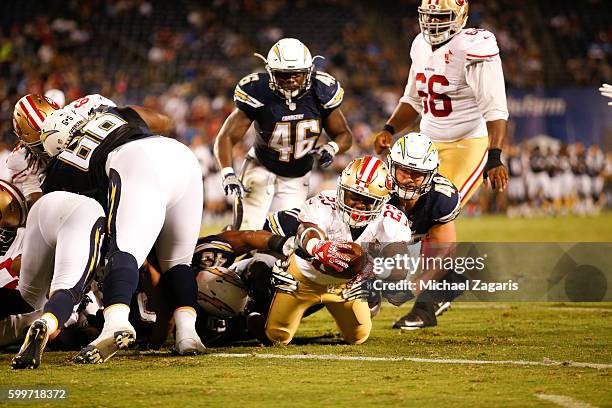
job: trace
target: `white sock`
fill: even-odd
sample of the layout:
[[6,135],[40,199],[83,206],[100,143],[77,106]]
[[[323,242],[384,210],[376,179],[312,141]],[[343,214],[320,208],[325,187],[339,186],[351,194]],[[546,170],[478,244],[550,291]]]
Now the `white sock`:
[[48,335],[50,335],[54,333],[58,328],[58,323],[57,318],[51,313],[47,312],[43,314],[43,315],[40,319],[44,321],[45,321],[48,331]]
[[131,327],[131,324],[129,322],[129,315],[130,309],[128,305],[124,304],[114,304],[107,307],[103,312],[105,320],[104,326],[103,330],[109,327]]
[[182,307],[176,309],[173,314],[176,326],[176,334],[177,340],[185,335],[191,335],[196,334],[195,326],[197,315],[194,309],[190,307]]

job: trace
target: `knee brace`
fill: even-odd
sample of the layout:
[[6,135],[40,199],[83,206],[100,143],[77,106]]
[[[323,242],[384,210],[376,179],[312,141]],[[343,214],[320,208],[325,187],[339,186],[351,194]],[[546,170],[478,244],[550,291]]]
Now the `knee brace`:
[[131,301],[132,296],[136,291],[139,279],[137,260],[128,252],[117,251],[109,255],[103,285],[103,302],[105,307],[115,304],[120,303],[129,305]]

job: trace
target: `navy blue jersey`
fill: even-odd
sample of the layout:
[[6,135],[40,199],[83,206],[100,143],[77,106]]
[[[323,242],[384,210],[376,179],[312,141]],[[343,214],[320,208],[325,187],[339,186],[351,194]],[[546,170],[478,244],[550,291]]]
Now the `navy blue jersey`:
[[296,208],[294,209],[284,210],[269,214],[263,228],[265,230],[284,237],[291,237],[296,235],[300,223],[299,218],[300,209]]
[[88,196],[95,199],[106,209],[107,205],[107,195],[109,182],[105,169],[108,154],[117,147],[129,142],[151,136],[151,132],[141,117],[132,108],[120,108],[104,106],[84,127],[74,132],[64,151],[52,159],[46,170],[46,175],[41,187],[44,194],[54,191],[67,191]]
[[428,192],[420,196],[412,209],[408,212],[404,210],[399,198],[395,193],[388,203],[393,205],[405,213],[409,221],[414,240],[421,240],[433,226],[446,223],[455,219],[458,215],[460,211],[460,199],[458,191],[454,185],[447,179],[440,175],[436,175],[433,179],[431,188]]
[[199,238],[195,250],[192,260],[192,266],[198,271],[208,267],[229,267],[234,263],[236,256],[232,247],[228,241],[217,235],[211,235],[205,237]]
[[344,91],[337,80],[329,74],[322,72],[314,72],[312,80],[312,84],[308,91],[292,100],[295,106],[289,106],[286,100],[271,90],[268,73],[253,73],[241,79],[235,89],[234,98],[236,106],[255,122],[256,138],[254,145],[255,155],[259,162],[270,171],[278,175],[288,177],[300,177],[312,170],[313,158],[309,153],[315,145],[322,131],[324,121],[330,113],[342,103]]

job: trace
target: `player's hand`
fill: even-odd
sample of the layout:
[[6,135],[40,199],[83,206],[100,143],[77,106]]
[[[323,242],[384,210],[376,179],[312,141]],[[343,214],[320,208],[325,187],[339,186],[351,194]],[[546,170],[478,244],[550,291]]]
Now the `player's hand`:
[[279,291],[291,294],[296,293],[299,283],[291,274],[286,271],[286,270],[290,261],[278,259],[275,263],[272,269],[272,273],[271,277],[273,286]]
[[375,135],[374,143],[374,147],[376,154],[381,155],[387,150],[391,148],[392,140],[392,136],[390,132],[384,130]]
[[[603,83],[599,90],[604,97],[612,98],[612,85]],[[608,102],[608,106],[612,106],[612,102]]]
[[490,185],[493,190],[504,191],[508,183],[508,173],[506,168],[501,161],[501,149],[489,149],[488,154],[488,159],[483,174],[484,182],[485,186]]
[[344,240],[328,241],[319,240],[314,246],[312,250],[312,256],[324,264],[334,269],[339,272],[341,272],[349,267],[350,256],[342,252],[342,250],[349,250],[352,248],[349,242]]
[[234,172],[229,172],[223,175],[223,188],[226,196],[230,195],[236,195],[241,198],[244,195],[245,189],[242,183]]
[[338,145],[333,141],[326,144],[320,146],[312,150],[311,149],[311,154],[317,156],[318,161],[321,168],[325,168],[329,166],[333,162],[334,158],[337,153],[339,149]]
[[370,294],[371,290],[371,282],[365,279],[361,279],[348,284],[344,290],[343,288],[341,295],[345,301],[362,300],[367,300]]

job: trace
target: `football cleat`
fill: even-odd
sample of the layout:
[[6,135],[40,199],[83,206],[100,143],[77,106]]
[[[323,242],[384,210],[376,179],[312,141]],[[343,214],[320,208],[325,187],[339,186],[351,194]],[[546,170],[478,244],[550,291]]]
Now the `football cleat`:
[[31,324],[23,344],[17,355],[12,359],[12,369],[35,369],[40,365],[43,352],[47,343],[49,335],[47,325],[44,320],[38,319]]
[[433,327],[437,325],[436,312],[436,307],[434,303],[430,302],[415,302],[415,303],[411,311],[407,314],[403,316],[394,323],[393,328],[399,329],[407,331],[412,330],[416,330],[427,327]]
[[97,339],[82,349],[74,359],[75,362],[83,364],[91,364],[104,363],[116,354],[120,350],[126,349],[136,341],[136,334],[134,329],[131,327],[124,330],[114,331],[112,335],[105,335],[104,331]]
[[437,317],[442,315],[443,313],[451,308],[451,302],[438,302],[434,304],[435,310],[435,316]]
[[180,355],[196,355],[206,353],[206,348],[198,336],[194,337],[185,337],[181,339],[176,341],[175,346],[176,352]]

